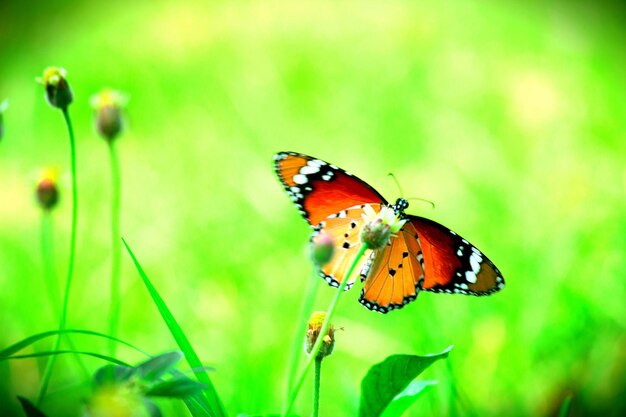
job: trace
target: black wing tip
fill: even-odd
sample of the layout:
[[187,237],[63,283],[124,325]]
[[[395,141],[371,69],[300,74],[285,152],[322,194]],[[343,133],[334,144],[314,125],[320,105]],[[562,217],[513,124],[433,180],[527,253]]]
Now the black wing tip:
[[[326,283],[330,286],[334,288],[338,288],[340,286],[340,282],[332,275],[328,275],[323,272],[324,271],[319,271],[319,276],[323,278]],[[354,284],[354,282],[348,282],[345,287],[344,291],[349,291],[347,290],[351,289]]]
[[401,309],[416,299],[419,293],[419,289],[416,288],[417,292],[413,295],[404,298],[401,304],[396,304],[392,303],[387,306],[382,306],[371,301],[367,301],[364,297],[364,293],[362,290],[359,301],[364,307],[368,309],[382,314],[386,314],[393,310],[397,310]]

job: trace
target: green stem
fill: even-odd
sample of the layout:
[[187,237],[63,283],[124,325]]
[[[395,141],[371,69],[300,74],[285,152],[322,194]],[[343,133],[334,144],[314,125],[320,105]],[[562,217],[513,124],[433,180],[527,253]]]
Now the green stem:
[[56,274],[54,270],[54,249],[53,245],[54,241],[53,234],[54,229],[53,218],[49,210],[43,210],[41,218],[40,238],[41,248],[41,252],[44,274],[44,279],[50,305],[54,317],[58,317],[60,313],[60,293]]
[[318,270],[316,266],[311,275],[306,292],[305,299],[301,307],[298,324],[292,346],[292,350],[290,354],[286,395],[285,400],[288,401],[291,392],[293,388],[293,384],[296,376],[297,366],[299,362],[302,350],[303,340],[307,327],[307,322],[312,312],[315,299],[316,299],[320,278],[317,272]]
[[[338,288],[326,314],[324,322],[318,335],[326,335],[330,326],[331,320],[339,300],[344,291],[349,279],[361,258],[368,248],[367,244],[363,243],[360,249],[343,280]],[[307,374],[314,360],[317,356],[321,347],[323,341],[323,337],[318,337],[305,364],[304,368],[297,379],[286,406],[282,414],[283,416],[287,416],[290,411]]]
[[[74,268],[78,215],[78,208],[76,166],[75,136],[67,108],[66,106],[62,111],[68,129],[70,144],[70,152],[72,191],[72,218],[68,269],[59,324],[59,331],[65,330],[66,326],[68,306]],[[37,399],[37,405],[40,405],[46,394],[52,372],[56,362],[56,355],[50,358],[45,369]],[[60,347],[62,337],[60,333],[55,342],[53,351],[58,351]]]
[[319,411],[320,386],[321,374],[321,366],[323,357],[319,357],[315,359],[314,376],[314,380],[313,403],[313,412],[312,417],[318,417]]
[[[120,199],[121,191],[120,168],[118,156],[116,150],[114,141],[109,141],[109,150],[111,169],[111,233],[112,245],[110,295],[109,335],[116,337],[118,332],[121,305],[120,296],[120,267],[121,245],[120,218]],[[117,344],[111,340],[109,347],[110,356],[115,356]]]

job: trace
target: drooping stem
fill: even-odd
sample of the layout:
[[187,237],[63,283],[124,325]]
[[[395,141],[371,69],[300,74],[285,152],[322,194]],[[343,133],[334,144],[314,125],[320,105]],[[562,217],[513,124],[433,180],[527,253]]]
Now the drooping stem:
[[292,346],[292,350],[289,359],[289,363],[286,396],[285,400],[288,401],[291,392],[293,388],[293,384],[295,379],[296,373],[302,350],[303,340],[307,327],[307,321],[312,312],[314,303],[317,295],[317,289],[319,288],[320,278],[316,267],[312,273],[307,286],[306,295],[299,314],[298,324]]
[[351,276],[359,261],[368,249],[368,245],[363,243],[358,253],[355,257],[348,271],[337,290],[328,308],[324,322],[320,330],[319,335],[308,357],[304,367],[298,377],[282,414],[283,416],[287,416],[290,411],[308,372],[314,360],[317,356],[323,342],[324,337],[327,333],[330,326],[331,321],[339,300],[344,291]]
[[[58,330],[62,331],[66,329],[67,314],[73,275],[76,245],[78,214],[78,196],[76,171],[76,160],[75,137],[71,121],[67,107],[63,107],[62,111],[68,130],[70,145],[71,178],[72,186],[72,217],[69,256],[67,275]],[[36,403],[40,405],[46,394],[50,379],[56,360],[57,355],[53,355],[47,363],[42,380]],[[61,333],[55,340],[53,351],[59,351],[61,340]]]
[[[109,143],[109,150],[111,170],[111,235],[112,243],[110,294],[109,335],[116,338],[118,331],[121,305],[120,296],[120,265],[121,245],[120,222],[120,201],[121,191],[120,168],[118,156],[115,146],[115,142],[112,139]],[[109,346],[109,351],[111,356],[115,356],[116,348],[117,345],[112,339]]]
[[313,412],[312,417],[318,417],[319,411],[320,386],[321,374],[321,366],[323,357],[319,357],[315,359],[314,374],[313,402]]

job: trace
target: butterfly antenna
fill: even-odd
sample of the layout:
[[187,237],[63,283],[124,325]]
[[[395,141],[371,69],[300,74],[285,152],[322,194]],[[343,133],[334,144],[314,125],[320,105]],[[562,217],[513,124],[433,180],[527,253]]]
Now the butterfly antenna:
[[428,203],[429,204],[430,204],[433,209],[435,208],[435,204],[433,201],[417,197],[406,198],[407,201],[414,200],[416,200]]
[[399,181],[397,179],[394,174],[390,172],[388,174],[394,181],[400,193],[400,197],[403,197],[404,195],[402,188],[400,185]]

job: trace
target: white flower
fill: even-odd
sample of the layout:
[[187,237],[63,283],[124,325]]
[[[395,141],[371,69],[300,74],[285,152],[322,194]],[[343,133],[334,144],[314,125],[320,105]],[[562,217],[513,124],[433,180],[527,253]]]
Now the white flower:
[[405,219],[400,219],[398,215],[394,212],[393,208],[386,206],[382,206],[380,211],[377,213],[370,204],[363,207],[363,212],[362,216],[365,222],[364,226],[361,233],[361,241],[367,244],[370,248],[375,250],[384,247],[388,242],[392,234],[396,233],[403,227],[407,220]]

